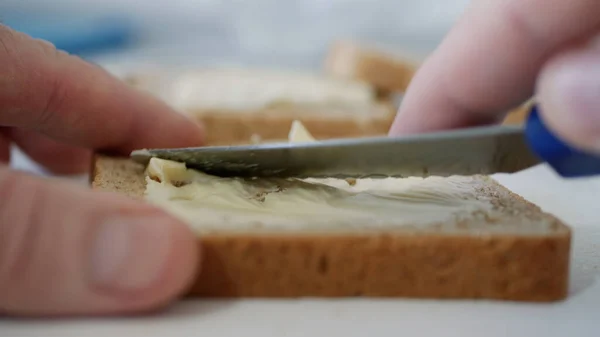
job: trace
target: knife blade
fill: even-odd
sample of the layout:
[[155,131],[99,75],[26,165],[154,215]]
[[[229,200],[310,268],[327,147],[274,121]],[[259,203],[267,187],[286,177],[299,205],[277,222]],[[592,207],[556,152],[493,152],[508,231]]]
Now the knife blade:
[[439,176],[508,173],[519,171],[541,163],[538,157],[530,150],[522,128],[511,126],[491,126],[422,134],[405,137],[377,137],[350,139],[337,139],[306,143],[282,143],[255,145],[203,147],[171,149],[154,149],[134,151],[131,156],[134,160],[145,163],[152,157],[176,161],[185,163],[187,167],[200,170],[209,174],[224,177],[295,177],[299,178],[316,177],[354,178],[377,177]]
[[600,174],[600,156],[571,146],[564,142],[547,127],[539,114],[539,107],[533,105],[524,126],[493,126],[429,133],[405,137],[382,137],[328,140],[308,143],[286,143],[240,146],[199,147],[193,148],[136,150],[131,153],[131,159],[145,164],[153,157],[183,162],[190,168],[197,169],[213,175],[225,177],[295,177],[299,178],[318,177],[352,178],[375,177],[442,176],[505,173],[514,173],[545,162],[559,175],[566,178],[588,177]]

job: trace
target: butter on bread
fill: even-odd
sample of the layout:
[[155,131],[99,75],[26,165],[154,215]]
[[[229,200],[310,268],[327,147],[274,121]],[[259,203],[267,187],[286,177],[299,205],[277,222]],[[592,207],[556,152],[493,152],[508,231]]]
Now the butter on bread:
[[253,137],[266,141],[286,138],[286,130],[293,120],[299,120],[310,128],[317,139],[353,137],[383,135],[387,134],[395,114],[395,107],[389,102],[379,100],[373,87],[366,83],[335,78],[328,76],[288,70],[229,68],[216,68],[179,72],[158,72],[154,74],[133,74],[127,79],[133,86],[156,96],[183,113],[203,122],[206,130],[206,142],[210,145],[219,145],[246,142]]
[[[117,192],[155,204],[185,221],[198,233],[203,255],[202,271],[187,295],[207,297],[391,297],[485,299],[524,301],[554,301],[564,299],[567,293],[571,235],[570,229],[554,217],[506,189],[489,177],[479,176],[469,177],[390,179],[359,179],[355,182],[333,179],[286,180],[219,178],[186,168],[184,164],[154,159],[148,168],[126,159],[96,156],[92,185],[94,189]],[[298,122],[290,134],[290,141],[310,141],[310,134]]]

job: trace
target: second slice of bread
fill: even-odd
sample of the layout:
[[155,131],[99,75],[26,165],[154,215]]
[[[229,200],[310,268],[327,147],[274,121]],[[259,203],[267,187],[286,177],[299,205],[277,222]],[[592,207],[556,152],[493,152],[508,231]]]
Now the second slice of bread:
[[293,120],[299,120],[308,127],[317,139],[374,136],[387,134],[395,114],[395,108],[391,102],[379,100],[370,84],[293,71],[263,69],[218,68],[181,72],[158,72],[154,74],[134,74],[129,76],[128,81],[137,88],[155,95],[178,110],[205,124],[207,145],[223,145],[249,142],[253,137],[265,141],[285,139],[287,130]]

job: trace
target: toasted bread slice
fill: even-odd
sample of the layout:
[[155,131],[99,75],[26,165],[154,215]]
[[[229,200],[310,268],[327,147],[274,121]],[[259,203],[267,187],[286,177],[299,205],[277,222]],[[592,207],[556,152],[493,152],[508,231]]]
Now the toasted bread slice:
[[[381,99],[392,100],[394,93],[405,93],[411,80],[418,67],[416,61],[410,60],[407,56],[395,55],[385,51],[381,48],[367,47],[366,45],[350,41],[338,41],[331,46],[325,62],[325,72],[335,77],[363,81],[372,85]],[[522,125],[527,115],[531,104],[531,100],[508,112],[502,124],[513,125]]]
[[417,61],[407,56],[389,52],[382,49],[362,44],[356,42],[343,40],[336,42],[331,46],[325,61],[325,72],[338,78],[362,81],[371,84],[378,92],[380,96],[384,97],[393,93],[404,93],[413,77],[418,65]]
[[348,297],[352,296],[515,300],[520,301],[555,301],[567,296],[571,237],[571,230],[559,220],[506,189],[491,178],[483,176],[415,179],[298,181],[246,181],[213,177],[185,169],[184,164],[155,162],[149,169],[126,158],[96,156],[91,182],[93,189],[120,193],[162,207],[189,224],[197,234],[202,253],[202,270],[188,295],[207,297]]
[[317,139],[372,136],[387,135],[395,114],[395,108],[392,102],[379,99],[373,87],[365,83],[300,72],[279,70],[230,68],[176,72],[158,72],[154,74],[132,74],[126,80],[139,89],[150,93],[160,98],[178,110],[202,122],[206,130],[206,143],[210,145],[219,145],[246,142],[254,136],[264,141],[283,139],[287,138],[287,131],[293,120],[298,120],[308,127]]

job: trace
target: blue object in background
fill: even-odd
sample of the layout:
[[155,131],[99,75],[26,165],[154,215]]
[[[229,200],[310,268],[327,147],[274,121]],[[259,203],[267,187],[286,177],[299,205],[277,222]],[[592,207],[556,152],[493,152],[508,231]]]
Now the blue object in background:
[[77,13],[43,14],[32,13],[26,14],[12,14],[2,13],[0,18],[5,25],[36,38],[46,40],[54,44],[58,49],[66,51],[72,54],[83,55],[105,51],[105,50],[125,47],[134,41],[135,35],[133,23],[126,18],[113,15],[98,15]]
[[573,148],[561,140],[548,129],[539,115],[539,108],[534,104],[525,125],[525,135],[529,145],[534,153],[536,153],[540,158],[554,169],[561,176],[567,178],[583,177],[596,175],[600,175],[600,155],[597,155]]

